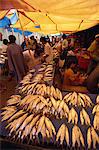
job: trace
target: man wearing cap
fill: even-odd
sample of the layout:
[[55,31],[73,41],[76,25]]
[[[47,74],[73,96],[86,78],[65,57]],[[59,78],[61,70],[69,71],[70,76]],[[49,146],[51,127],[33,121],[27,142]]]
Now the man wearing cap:
[[99,35],[98,33],[95,37],[95,39],[91,44],[87,51],[89,52],[92,59],[92,60],[88,68],[87,74],[90,74],[98,63],[99,63]]

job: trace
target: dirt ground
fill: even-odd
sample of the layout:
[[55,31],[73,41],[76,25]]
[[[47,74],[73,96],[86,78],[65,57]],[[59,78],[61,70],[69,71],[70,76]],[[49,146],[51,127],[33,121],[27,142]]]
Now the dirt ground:
[[2,76],[4,77],[0,77],[0,86],[1,84],[5,87],[4,91],[2,87],[0,90],[0,108],[4,107],[6,105],[6,101],[10,98],[9,97],[15,93],[15,89],[16,85],[17,85],[15,80],[13,79],[12,81],[8,81],[8,77],[6,76]]

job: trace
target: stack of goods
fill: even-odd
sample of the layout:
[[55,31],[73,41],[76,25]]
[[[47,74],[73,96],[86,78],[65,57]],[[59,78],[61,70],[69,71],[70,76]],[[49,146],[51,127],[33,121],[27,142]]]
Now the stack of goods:
[[40,68],[35,70],[35,69],[29,71],[29,72],[23,79],[20,83],[19,88],[18,86],[18,91],[21,95],[36,94],[41,94],[39,93],[44,91],[43,90],[45,87],[45,85],[49,85],[52,84],[54,75],[53,73],[54,67],[53,68],[53,63],[47,64],[48,63],[43,63]]
[[[28,144],[33,144],[36,142],[41,142],[45,143],[47,142],[51,142],[69,147],[79,147],[82,149],[83,147],[88,148],[92,148],[96,149],[97,145],[99,142],[99,96],[97,96],[96,100],[96,104],[94,105],[88,95],[74,92],[68,94],[63,97],[61,91],[57,88],[52,87],[54,86],[45,85],[44,82],[42,87],[42,84],[36,84],[37,87],[42,89],[43,92],[39,92],[37,95],[37,88],[36,88],[34,93],[33,94],[29,94],[23,97],[19,95],[14,95],[8,100],[7,105],[7,106],[3,108],[2,117],[2,121],[5,121],[7,125],[6,128],[9,132],[9,136],[12,140],[20,142],[28,142]],[[88,113],[88,108],[90,111],[90,116]],[[58,128],[57,126],[56,124],[58,124]],[[60,123],[60,128],[59,126]]]

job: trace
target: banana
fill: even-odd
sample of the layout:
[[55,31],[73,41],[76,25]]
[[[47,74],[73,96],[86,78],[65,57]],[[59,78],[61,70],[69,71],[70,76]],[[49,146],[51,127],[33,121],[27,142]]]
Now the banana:
[[61,100],[58,110],[58,112],[61,112],[64,105],[64,101],[62,100]]
[[30,123],[33,118],[34,115],[32,114],[26,118],[25,119],[21,126],[20,126],[19,130],[22,131],[28,124],[29,123]]
[[21,89],[21,92],[24,93],[27,89],[29,86],[30,85],[26,85],[25,87]]
[[84,124],[84,120],[83,115],[81,110],[80,115],[80,119],[82,126]]
[[22,98],[21,97],[20,95],[12,95],[11,98],[18,99]]
[[27,100],[28,102],[28,100],[33,98],[33,95],[28,95],[22,99],[20,103],[20,105],[22,105],[26,103]]
[[79,104],[83,106],[84,108],[85,106],[85,104],[83,100],[80,96],[79,94],[78,96],[78,100]]
[[[37,104],[36,109],[37,112],[46,105],[41,102],[40,102]],[[43,106],[42,105],[43,105]],[[42,106],[42,107],[41,106]],[[41,107],[41,108],[40,107]]]
[[69,109],[67,104],[65,102],[63,108],[65,113],[69,114]]
[[94,129],[99,130],[99,112],[95,112],[97,113],[95,114],[93,123]]
[[92,114],[97,113],[95,112],[99,112],[99,104],[96,104],[93,109]]
[[46,86],[47,85],[43,84],[43,88],[46,95]]
[[79,129],[80,141],[83,147],[85,146],[84,141],[83,135],[80,129],[79,127]]
[[77,105],[78,101],[78,96],[76,92],[74,92],[75,100],[75,107]]
[[76,125],[75,125],[72,130],[72,146],[75,147],[76,141],[78,143],[78,147],[80,147],[79,135],[78,130]]
[[21,96],[19,95],[13,95],[12,94],[11,99],[10,98],[7,102],[8,107],[10,105],[14,105],[20,102],[21,98]]
[[8,121],[10,122],[14,120],[15,119],[19,118],[21,116],[25,113],[23,110],[21,110],[19,111],[12,116]]
[[58,99],[62,100],[62,95],[61,91],[57,88],[56,87],[56,91]]
[[31,84],[31,86],[27,91],[27,95],[29,95],[33,93],[34,93],[35,87],[37,84],[38,83],[33,83],[35,84]]
[[68,146],[69,146],[69,132],[67,126],[65,124],[65,139]]
[[[2,121],[8,120],[9,118],[15,114],[16,110],[12,111],[10,111],[4,114],[3,118],[2,116]],[[2,112],[2,114],[3,114],[3,113]]]
[[62,124],[57,133],[56,137],[56,141],[60,140],[59,139],[60,138],[61,138],[60,141],[61,143],[62,144],[65,137],[65,124]]
[[61,132],[60,141],[61,146],[62,145],[65,138],[66,129],[65,128],[65,124],[64,124]]
[[37,129],[37,133],[35,134],[38,134],[42,129],[43,123],[44,125],[45,116],[42,116],[39,121],[38,128]]
[[43,141],[46,136],[46,131],[45,124],[44,122],[41,130],[42,137],[43,139]]
[[48,114],[49,110],[47,107],[44,107],[43,110],[43,115]]
[[50,137],[50,134],[47,128],[46,131],[46,136],[49,140]]
[[74,108],[72,107],[70,111],[69,112],[69,117],[68,121],[70,124],[71,120],[73,124],[74,123],[77,124],[78,120],[78,115]]
[[56,134],[55,129],[53,125],[50,120],[46,117],[45,118],[45,123],[47,128],[49,132],[51,137],[53,137],[52,133],[53,131],[54,135]]
[[99,145],[99,137],[97,133],[96,132],[93,127],[89,127],[87,133],[87,139],[88,149],[92,148],[91,147],[92,141],[93,143],[93,148],[96,149],[96,143],[98,143]]
[[87,106],[91,107],[92,106],[92,102],[89,96],[85,94],[79,93],[77,94],[81,97],[85,104],[85,106]]
[[81,113],[80,111],[81,115],[79,116],[81,116],[80,120],[81,118],[81,124],[83,124],[83,118],[84,120],[86,125],[90,125],[90,120],[89,116],[85,110],[83,107]]
[[39,108],[40,110],[44,108],[45,106],[45,104],[41,102],[39,106]]
[[83,94],[88,102],[89,102],[90,105],[92,105],[92,102],[89,96],[85,94]]
[[70,93],[66,94],[63,99],[64,100],[68,99],[70,95],[72,95],[71,91]]
[[72,94],[71,92],[70,96],[65,99],[65,102],[68,103],[69,103],[70,99],[71,101]]
[[30,73],[33,73],[37,70],[34,69],[29,70]]
[[53,86],[53,97],[57,100],[58,99],[56,90]]
[[96,149],[96,143],[98,143],[99,145],[99,137],[97,133],[96,132],[92,126],[91,131],[92,138],[93,144],[93,148]]
[[46,91],[48,95],[49,96],[50,96],[50,92],[51,92],[50,86],[47,86]]
[[5,106],[7,107],[3,107],[2,110],[11,111],[17,110],[16,109],[16,107],[14,106]]
[[54,89],[55,90],[53,86],[50,87],[51,93],[50,94],[53,98],[54,96],[54,91],[55,93]]
[[58,108],[61,102],[61,100],[59,100],[55,103],[57,103],[57,108]]
[[37,94],[42,87],[42,84],[36,84],[35,89],[35,90]]
[[31,130],[30,131],[30,126],[28,124],[23,131],[22,135],[20,135],[21,133],[19,130],[19,138],[20,136],[22,140],[23,139],[28,135],[29,135],[29,134]]
[[96,103],[99,103],[99,94],[96,99]]
[[56,135],[56,132],[54,127],[51,121],[48,119],[49,121],[49,123],[52,129],[54,135]]
[[40,97],[36,98],[32,106],[32,109],[36,107],[36,105],[40,102],[40,98],[38,98]]
[[77,94],[78,93],[74,92],[73,93],[71,97],[71,100],[69,100],[73,103],[72,104],[76,106],[78,101]]
[[30,133],[30,140],[31,140],[35,139],[36,133],[36,128],[35,125]]
[[87,133],[87,139],[88,149],[92,148],[91,147],[92,140],[91,133],[91,128],[89,126]]
[[47,66],[43,67],[42,67],[37,71],[41,72],[45,71],[46,67]]
[[23,115],[17,119],[16,119],[5,127],[8,128],[8,126],[11,130],[10,133],[13,133],[11,132],[16,131],[26,118],[28,114],[27,113]]
[[33,118],[33,120],[25,127],[25,131],[24,129],[22,134],[23,138],[25,135],[25,137],[30,134],[33,127],[34,127],[40,116],[41,115],[37,115],[37,116]]
[[85,146],[84,141],[84,139],[81,131],[79,127],[75,125],[74,126],[72,130],[72,145],[74,148],[77,141],[78,147],[80,147],[80,141],[83,147]]
[[57,109],[57,101],[52,97],[50,97],[50,99],[52,103],[55,110]]
[[39,98],[43,104],[44,103],[47,107],[48,104],[46,100],[43,96],[39,96]]
[[30,128],[34,127],[40,116],[41,115],[37,115],[37,116],[33,118],[33,119],[30,123]]

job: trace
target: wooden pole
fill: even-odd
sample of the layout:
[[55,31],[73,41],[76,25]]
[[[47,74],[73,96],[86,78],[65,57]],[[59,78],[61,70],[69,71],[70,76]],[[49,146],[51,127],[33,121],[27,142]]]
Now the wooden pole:
[[22,29],[22,34],[24,38],[24,31],[21,21],[19,15],[19,11],[18,13],[18,17],[21,29]]

